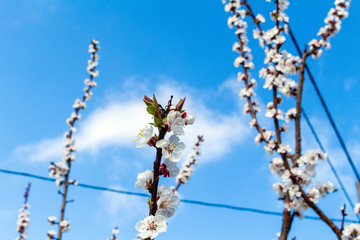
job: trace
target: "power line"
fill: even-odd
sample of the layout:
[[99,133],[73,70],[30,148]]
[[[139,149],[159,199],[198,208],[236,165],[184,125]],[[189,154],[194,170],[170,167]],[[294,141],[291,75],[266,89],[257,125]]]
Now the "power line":
[[[330,157],[328,157],[327,160],[328,163],[343,192],[348,201],[352,208],[353,210],[355,206],[352,201],[343,184],[339,176],[336,171],[335,167],[333,165],[330,159]],[[313,135],[319,146],[322,151],[326,152],[319,138],[306,113],[304,109],[302,107],[302,112],[305,119]],[[360,221],[360,217],[356,214],[355,214],[359,221]]]
[[[238,211],[256,213],[265,215],[282,216],[282,213],[278,212],[263,210],[252,208],[235,206],[226,204],[214,203],[207,202],[194,200],[182,199],[181,198],[180,202],[196,205],[199,205],[209,207],[228,209]],[[111,188],[103,187],[99,186],[95,186],[87,184],[78,183],[78,187],[96,190],[101,191],[106,191],[120,194],[131,195],[142,197],[149,197],[149,195],[147,194],[128,191],[124,191]],[[55,179],[50,178],[23,172],[0,169],[0,172],[7,174],[15,175],[24,177],[28,177],[44,181],[55,182]],[[304,219],[315,220],[322,220],[318,217],[310,216],[304,216]],[[345,222],[353,223],[357,223],[357,220],[345,219]],[[343,219],[329,218],[335,222],[341,222]]]
[[[342,138],[338,129],[330,113],[323,97],[319,89],[307,64],[305,64],[305,68],[313,85],[318,96],[329,120],[332,127],[335,132],[336,135],[345,154],[349,163],[350,163],[352,169],[357,179],[357,181],[360,181],[360,176],[350,155],[348,151],[345,143]],[[302,54],[300,48],[292,31],[288,23],[288,27],[291,38],[296,48],[299,55],[300,57]]]

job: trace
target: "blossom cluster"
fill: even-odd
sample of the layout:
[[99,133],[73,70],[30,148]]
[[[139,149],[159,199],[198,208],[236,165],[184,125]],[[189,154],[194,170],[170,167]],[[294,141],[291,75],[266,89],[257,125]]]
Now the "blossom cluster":
[[[256,114],[260,111],[260,107],[258,101],[253,99],[256,94],[254,88],[257,84],[257,82],[255,79],[251,79],[251,75],[249,71],[255,67],[252,61],[253,57],[252,56],[250,47],[248,45],[249,41],[247,37],[247,23],[244,19],[248,14],[247,10],[241,8],[245,2],[238,0],[223,0],[225,7],[225,12],[231,12],[233,15],[228,18],[228,24],[229,28],[237,27],[235,33],[237,36],[238,42],[235,42],[232,49],[240,55],[235,59],[234,64],[235,67],[242,67],[242,72],[238,72],[237,78],[239,82],[244,82],[245,87],[239,91],[239,95],[241,99],[246,98],[247,102],[243,108],[243,112],[251,114],[252,118],[250,125],[251,127],[255,127],[258,129],[259,133],[258,141],[269,140],[272,136],[268,137],[272,132],[266,132],[266,129],[261,129],[258,125]],[[259,22],[263,22],[265,20],[260,14],[257,18]]]
[[342,232],[342,240],[360,240],[360,224],[359,224],[354,223],[347,226],[345,226],[344,230]]
[[[48,220],[49,225],[58,225],[59,227],[59,232],[60,230],[62,234],[63,233],[68,231],[72,228],[71,227],[69,220],[62,220],[59,222],[56,221],[56,217],[54,216],[50,216],[49,215]],[[56,235],[56,231],[54,230],[49,230],[47,233],[47,240],[51,240],[58,239],[54,236]]]
[[[69,170],[70,163],[76,159],[76,156],[73,154],[76,150],[75,145],[75,140],[72,135],[77,130],[74,126],[76,121],[81,119],[81,114],[79,114],[80,109],[85,109],[86,105],[85,101],[90,100],[92,95],[91,88],[96,87],[97,83],[94,81],[94,77],[98,76],[99,72],[96,68],[98,65],[98,61],[99,57],[97,53],[99,50],[98,41],[94,39],[89,46],[90,59],[88,62],[87,70],[90,75],[90,79],[85,79],[85,83],[84,94],[82,99],[76,99],[73,105],[74,111],[66,121],[70,128],[68,132],[65,132],[64,137],[66,138],[65,147],[63,153],[64,157],[63,157],[61,162],[55,163],[52,162],[49,168],[49,176],[56,178],[56,184],[59,188],[64,182],[64,177],[68,174]],[[78,183],[73,180],[68,180],[69,183],[75,185]]]
[[[247,0],[223,0],[226,12],[233,13],[228,19],[228,24],[230,28],[236,27],[237,42],[232,47],[239,55],[234,62],[235,67],[242,67],[242,72],[238,72],[238,80],[244,83],[245,87],[239,91],[240,98],[247,100],[242,112],[251,114],[250,127],[254,127],[258,132],[254,142],[259,145],[263,142],[265,151],[271,155],[275,152],[279,153],[280,157],[275,157],[271,162],[269,167],[272,172],[283,180],[281,183],[274,183],[274,188],[279,194],[289,215],[292,209],[295,214],[301,218],[304,212],[311,206],[323,220],[324,215],[315,204],[319,199],[336,190],[331,182],[317,183],[314,187],[310,187],[313,178],[316,174],[315,168],[320,158],[326,160],[326,154],[319,150],[311,150],[302,155],[301,150],[300,124],[301,110],[301,97],[302,93],[306,58],[311,55],[314,57],[321,56],[321,47],[330,48],[329,38],[335,35],[340,29],[341,20],[347,17],[350,0],[335,0],[336,9],[331,9],[325,21],[326,26],[319,30],[320,40],[313,40],[309,43],[310,50],[305,49],[301,58],[294,56],[287,51],[281,49],[286,40],[285,34],[289,31],[288,23],[290,19],[285,12],[289,5],[289,0],[275,0],[276,8],[270,14],[270,18],[275,22],[274,26],[265,32],[261,26],[265,19],[262,15],[253,13]],[[253,32],[253,37],[259,40],[260,45],[265,51],[265,66],[259,72],[259,76],[264,79],[264,88],[272,92],[273,99],[266,106],[265,116],[273,120],[275,127],[275,132],[259,125],[256,114],[261,110],[258,102],[252,98],[256,95],[254,88],[257,84],[256,80],[252,79],[249,71],[255,67],[252,61],[251,50],[248,46],[248,39],[246,35],[248,26],[245,19],[248,15],[257,27]],[[295,126],[296,144],[295,153],[291,153],[292,149],[289,144],[284,143],[281,138],[281,133],[290,130],[288,125],[291,120],[295,120]],[[280,109],[284,96],[288,98],[292,96],[296,98],[296,108],[291,108],[287,110]],[[281,233],[281,239],[287,239],[286,233],[291,228],[291,222],[288,228]],[[324,220],[335,232],[340,229],[335,230],[331,221]],[[298,83],[292,79],[292,75],[299,75]],[[356,229],[358,226],[352,226],[355,235],[359,234]],[[354,237],[345,239],[360,239]],[[356,211],[360,211],[360,204]]]
[[191,177],[191,175],[194,170],[193,166],[196,165],[197,165],[197,159],[196,161],[195,157],[201,154],[201,149],[200,147],[203,141],[203,136],[198,136],[198,140],[194,145],[193,147],[194,151],[189,154],[187,161],[185,161],[182,165],[182,167],[179,174],[177,175],[176,180],[177,185],[180,186],[180,184],[186,184],[187,182]]
[[27,188],[26,189],[24,196],[25,199],[23,207],[19,210],[19,212],[17,224],[17,231],[19,234],[19,236],[15,239],[18,240],[25,240],[27,236],[26,233],[26,228],[28,228],[30,220],[29,215],[30,217],[30,212],[28,211],[29,207],[28,200],[31,184],[32,183],[29,183]]
[[17,224],[17,232],[21,235],[15,239],[18,240],[25,240],[27,235],[25,231],[29,224],[30,218],[29,219],[30,214],[28,210],[29,206],[30,208],[29,204],[24,204],[23,208],[19,210],[19,212]]
[[[142,129],[138,135],[136,140],[138,143],[138,148],[148,145],[157,149],[157,156],[155,161],[153,170],[148,170],[138,174],[135,186],[146,190],[152,195],[148,202],[151,214],[137,223],[135,227],[139,232],[138,236],[143,239],[153,239],[161,232],[165,232],[167,229],[166,219],[172,217],[180,203],[180,199],[175,189],[162,185],[158,186],[160,176],[173,178],[177,177],[180,171],[177,164],[181,159],[181,155],[185,148],[185,144],[180,141],[180,136],[186,134],[184,130],[185,126],[193,124],[195,120],[194,116],[188,112],[182,109],[185,99],[181,99],[176,106],[172,105],[170,100],[168,105],[165,109],[157,103],[155,96],[151,99],[145,95],[144,100],[147,106],[147,110],[154,118],[154,122]],[[173,132],[169,138],[165,139],[166,132]],[[158,128],[159,134],[154,134],[154,126]],[[164,160],[161,162],[161,156],[164,156]]]
[[[320,159],[326,160],[327,155],[320,150],[310,150],[298,159],[291,169],[286,169],[282,158],[274,158],[269,167],[272,173],[282,178],[283,182],[281,183],[274,183],[273,186],[274,190],[279,193],[280,199],[284,199],[286,194],[288,194],[290,200],[285,203],[285,207],[289,212],[292,208],[296,215],[301,218],[303,217],[303,213],[307,210],[309,206],[305,201],[300,190],[300,188],[308,187],[311,183],[313,178],[316,174],[315,168],[317,165]],[[307,189],[307,196],[312,202],[317,203],[320,197],[325,197],[328,193],[336,191],[332,182],[321,183],[318,182],[315,187]]]
[[311,52],[313,58],[319,58],[322,54],[322,50],[323,46],[327,51],[331,46],[330,41],[330,37],[334,37],[341,29],[341,20],[347,18],[349,13],[348,12],[350,5],[351,0],[335,0],[335,8],[331,8],[327,16],[324,21],[327,24],[318,31],[318,36],[321,36],[321,39],[315,39],[311,40],[308,44],[310,47],[309,52]]
[[[74,112],[72,112],[70,116],[66,121],[69,126],[69,131],[65,132],[64,136],[66,139],[62,161],[56,163],[52,162],[49,167],[49,176],[56,178],[55,182],[58,187],[64,186],[64,192],[58,191],[64,198],[62,209],[64,209],[67,203],[66,196],[68,186],[72,185],[76,186],[78,182],[75,180],[69,179],[69,175],[72,162],[74,162],[77,157],[73,154],[76,150],[75,145],[75,140],[72,133],[76,132],[75,122],[81,119],[81,114],[79,114],[80,110],[86,108],[86,101],[91,99],[92,95],[91,89],[96,87],[97,83],[93,79],[99,75],[99,72],[96,68],[98,64],[99,55],[97,53],[100,49],[99,42],[94,38],[89,46],[88,52],[90,53],[90,60],[88,60],[87,72],[89,73],[90,77],[89,79],[85,79],[84,96],[80,99],[76,99],[73,105]],[[48,231],[47,238],[49,240],[60,238],[61,240],[61,234],[71,229],[71,226],[68,220],[63,219],[63,214],[61,214],[61,218],[59,222],[55,222],[56,217],[49,217],[48,222],[52,225],[58,225],[59,232],[58,238],[55,237],[57,231],[53,230]]]
[[[354,223],[344,227],[341,238],[343,240],[360,240],[360,224],[356,223]],[[354,213],[359,215],[360,213],[360,203],[356,203],[354,209]],[[345,213],[344,207],[341,207],[341,211],[344,218],[347,214],[348,213]]]

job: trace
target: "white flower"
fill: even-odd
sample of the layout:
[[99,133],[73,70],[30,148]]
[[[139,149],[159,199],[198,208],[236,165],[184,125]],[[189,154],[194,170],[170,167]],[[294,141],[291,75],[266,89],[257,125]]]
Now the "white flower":
[[257,123],[256,119],[252,119],[249,123],[250,127],[254,127],[258,124]]
[[329,182],[323,183],[318,183],[317,182],[316,187],[319,191],[320,195],[320,197],[325,197],[328,193],[333,192],[337,191],[336,190],[335,188],[334,190],[334,184],[328,181]]
[[153,178],[153,171],[147,170],[145,172],[141,173],[138,174],[137,179],[135,183],[135,186],[141,188],[148,190],[149,190],[149,186],[152,186]]
[[178,207],[180,203],[180,199],[176,191],[164,185],[160,185],[158,189],[158,194],[159,200],[158,198],[157,203],[158,209],[156,214],[158,214],[166,218],[169,218],[173,216],[177,207]]
[[284,132],[288,132],[289,128],[289,126],[284,123],[283,123],[280,128],[280,130]]
[[49,230],[47,233],[47,240],[51,240],[55,239],[56,232],[53,230]]
[[153,128],[150,124],[150,126],[146,126],[144,129],[140,130],[140,131],[138,135],[136,140],[134,141],[139,141],[139,144],[135,147],[139,148],[143,147],[148,143],[151,138],[153,134]]
[[275,140],[271,140],[267,142],[264,146],[264,148],[267,153],[271,155],[273,154],[273,150],[274,150],[276,146],[276,142]]
[[186,111],[182,113],[181,116],[185,121],[185,125],[192,125],[194,123],[195,119],[194,115],[192,114],[188,114],[190,113]]
[[354,223],[347,226],[346,225],[343,231],[342,230],[342,234],[343,234],[341,239],[344,240],[360,240],[360,224],[356,224]]
[[176,162],[171,161],[167,158],[165,158],[165,159],[160,167],[160,171],[164,176],[165,177],[169,177],[173,178],[177,176],[180,171],[181,170],[177,167]]
[[54,225],[55,223],[56,217],[54,216],[49,216],[48,219],[48,221],[50,225]]
[[141,220],[135,225],[135,229],[140,232],[139,235],[142,239],[144,239],[148,238],[153,239],[158,236],[159,232],[166,232],[167,228],[167,224],[164,217],[160,215],[156,214],[155,216],[151,215],[142,220]]
[[320,196],[319,190],[315,188],[310,188],[308,191],[308,193],[309,199],[315,203],[317,203]]
[[291,151],[290,146],[291,145],[285,144],[280,144],[278,149],[276,150],[280,153],[284,153],[283,154],[287,153]]
[[280,177],[285,172],[285,168],[283,164],[283,160],[280,158],[274,158],[272,162],[271,162],[269,167],[271,171],[271,172],[276,174]]
[[71,229],[71,228],[70,224],[68,220],[63,220],[59,222],[59,227],[60,225],[61,232],[66,232]]
[[256,19],[257,21],[261,23],[265,22],[265,18],[260,14],[257,14]]
[[234,62],[234,66],[237,67],[238,67],[245,62],[245,58],[244,58],[241,56],[240,56],[236,58]]
[[293,120],[296,116],[297,112],[296,108],[291,108],[293,109],[289,109],[286,114],[285,119],[285,120],[288,124],[292,118]]
[[183,135],[185,134],[183,129],[185,125],[185,118],[184,120],[181,116],[181,113],[178,111],[170,111],[168,115],[167,116],[167,121],[170,128],[173,131],[175,135]]
[[185,144],[182,142],[180,142],[179,137],[175,135],[171,135],[168,140],[161,140],[157,141],[156,146],[158,148],[162,148],[162,153],[166,159],[167,158],[174,162],[178,162],[181,158],[181,154],[184,150],[185,148]]

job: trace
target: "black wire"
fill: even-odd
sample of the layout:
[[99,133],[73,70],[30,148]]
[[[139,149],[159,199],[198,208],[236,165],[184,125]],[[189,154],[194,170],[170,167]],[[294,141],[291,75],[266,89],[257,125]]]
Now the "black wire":
[[[185,199],[181,199],[180,202],[196,205],[200,205],[202,206],[229,209],[237,211],[242,211],[256,213],[266,215],[282,216],[282,213],[271,211],[263,210],[252,208],[242,207],[224,204],[214,203],[192,200]],[[79,183],[77,186],[79,187],[96,190],[101,191],[105,191],[112,192],[120,194],[131,195],[142,197],[149,197],[148,194],[119,190],[110,188]],[[7,174],[15,175],[33,178],[38,179],[44,181],[55,182],[55,179],[40,176],[24,172],[15,171],[0,169],[0,172]],[[317,220],[322,220],[318,217],[310,216],[304,216],[304,219]],[[354,223],[358,222],[354,220],[345,219],[345,222]],[[331,218],[331,220],[337,222],[341,222],[343,219],[335,219]]]
[[[360,181],[360,176],[350,155],[348,151],[345,143],[342,138],[338,129],[330,113],[322,95],[315,81],[311,72],[307,65],[308,64],[305,64],[305,68],[314,87],[317,94],[320,99],[322,105],[331,124],[334,131],[346,156],[348,161],[350,164],[355,175],[357,179],[357,181]],[[292,31],[288,23],[288,27],[291,38],[293,42],[294,43],[300,57],[302,54],[300,48]]]
[[[343,192],[353,210],[354,209],[354,205],[344,186],[331,161],[329,157],[328,156],[327,161],[328,163]],[[322,151],[326,152],[317,134],[308,117],[304,109],[302,107],[302,112],[305,119],[311,131],[319,146]],[[360,221],[360,217],[356,214],[355,214],[359,221]]]

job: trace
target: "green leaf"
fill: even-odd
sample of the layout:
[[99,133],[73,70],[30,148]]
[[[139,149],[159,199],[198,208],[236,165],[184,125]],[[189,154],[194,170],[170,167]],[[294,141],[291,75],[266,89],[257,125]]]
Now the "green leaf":
[[162,122],[159,118],[155,117],[154,120],[155,126],[159,126],[163,123]]
[[155,107],[147,107],[146,109],[149,114],[154,115],[155,109]]

